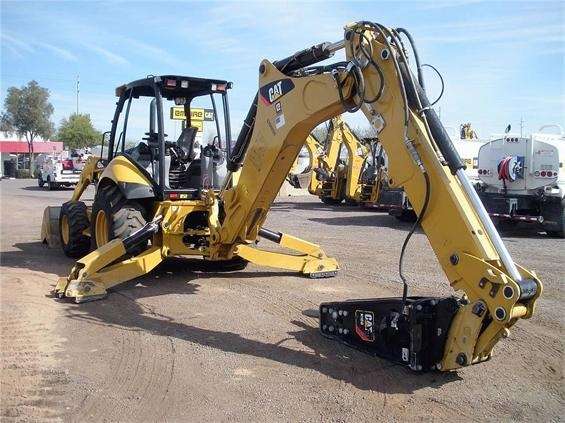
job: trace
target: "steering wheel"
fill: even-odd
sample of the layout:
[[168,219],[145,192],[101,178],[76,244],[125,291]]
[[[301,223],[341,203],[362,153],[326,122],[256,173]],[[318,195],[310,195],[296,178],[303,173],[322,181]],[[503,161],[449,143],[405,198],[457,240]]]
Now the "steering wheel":
[[154,144],[158,144],[158,133],[154,132],[147,132],[145,133],[146,137],[143,137],[142,140],[147,141],[148,146],[149,145]]

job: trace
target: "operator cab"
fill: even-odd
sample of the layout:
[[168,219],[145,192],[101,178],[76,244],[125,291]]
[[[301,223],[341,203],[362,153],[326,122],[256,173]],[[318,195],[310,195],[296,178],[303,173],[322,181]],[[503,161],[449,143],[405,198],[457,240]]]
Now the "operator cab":
[[163,199],[198,199],[201,189],[219,189],[227,173],[226,166],[230,154],[228,141],[231,137],[227,91],[233,84],[227,81],[181,76],[166,75],[144,78],[116,88],[118,100],[108,146],[108,161],[119,155],[127,157],[153,183],[157,196]]

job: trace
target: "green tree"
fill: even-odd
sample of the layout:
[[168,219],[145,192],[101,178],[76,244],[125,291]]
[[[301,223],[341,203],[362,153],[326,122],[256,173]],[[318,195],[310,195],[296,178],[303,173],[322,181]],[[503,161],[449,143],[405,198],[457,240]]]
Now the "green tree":
[[65,147],[72,148],[78,148],[91,147],[101,142],[101,133],[93,127],[89,114],[71,114],[69,118],[61,121],[57,136],[58,140],[63,142]]
[[15,132],[20,137],[25,137],[28,144],[28,150],[30,158],[30,172],[32,164],[34,139],[38,136],[47,139],[54,133],[54,126],[50,119],[54,109],[49,100],[49,93],[48,89],[42,87],[35,81],[30,81],[27,85],[20,88],[14,87],[8,88],[6,97],[4,101],[4,109],[0,117],[0,130],[11,134]]

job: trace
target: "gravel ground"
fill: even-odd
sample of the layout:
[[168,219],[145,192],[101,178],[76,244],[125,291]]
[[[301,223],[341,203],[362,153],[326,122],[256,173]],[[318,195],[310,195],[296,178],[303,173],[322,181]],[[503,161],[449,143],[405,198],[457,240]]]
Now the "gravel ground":
[[[1,399],[0,420],[5,421],[306,421],[486,420],[561,421],[564,409],[563,369],[564,241],[548,238],[529,229],[503,236],[516,262],[536,271],[544,283],[544,294],[533,319],[519,322],[509,337],[498,345],[490,362],[449,373],[415,374],[404,368],[357,352],[321,337],[311,312],[323,301],[398,295],[401,289],[397,273],[398,252],[409,227],[382,213],[350,207],[328,207],[311,197],[284,197],[273,205],[266,227],[293,234],[322,245],[325,251],[338,259],[342,268],[337,278],[312,281],[283,271],[250,266],[244,271],[219,274],[195,272],[185,260],[170,260],[148,275],[115,290],[104,300],[80,305],[52,300],[48,295],[58,276],[65,276],[73,263],[58,250],[50,250],[39,242],[42,211],[46,205],[59,205],[71,196],[69,190],[50,192],[37,188],[33,180],[1,180],[1,200]],[[450,289],[423,233],[414,235],[405,264],[414,294],[449,295]]]

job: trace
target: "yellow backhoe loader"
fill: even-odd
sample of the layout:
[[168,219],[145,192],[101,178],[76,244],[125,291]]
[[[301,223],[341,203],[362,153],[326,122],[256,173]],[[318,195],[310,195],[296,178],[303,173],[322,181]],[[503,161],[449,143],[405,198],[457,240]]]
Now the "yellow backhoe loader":
[[364,165],[359,184],[361,195],[359,202],[363,207],[375,208],[381,211],[388,211],[389,214],[404,222],[415,222],[417,217],[402,187],[393,188],[389,185],[387,165],[388,161],[386,154],[378,138],[370,139],[371,152]]
[[[287,177],[287,181],[295,188],[303,188],[309,184],[311,180],[311,175],[318,157],[323,152],[323,146],[312,133],[306,139],[303,149],[300,151],[305,151],[308,155],[308,165],[299,173],[299,162],[300,156],[295,160]],[[305,184],[304,181],[308,181]]]
[[371,152],[371,143],[375,140],[368,138],[360,139],[350,128],[346,123],[342,121],[339,126],[339,133],[341,134],[342,144],[347,153],[346,166],[344,198],[348,204],[361,204],[367,200],[367,193],[373,189],[372,182],[363,180],[363,172]]
[[[277,149],[262,152],[262,158],[226,176],[226,166],[231,158],[225,139],[230,139],[227,93],[232,84],[225,81],[167,75],[137,80],[116,89],[118,100],[109,139],[107,164],[93,158],[85,168],[70,201],[55,209],[49,208],[45,211],[42,238],[50,241],[58,232],[63,250],[68,256],[80,258],[69,277],[60,279],[56,289],[58,295],[73,298],[78,302],[105,297],[108,288],[149,272],[168,256],[202,257],[214,263],[213,269],[243,269],[248,262],[295,271],[311,277],[331,277],[339,270],[336,260],[326,256],[319,246],[292,236],[262,228],[266,213],[284,179],[278,168],[282,152]],[[217,134],[212,143],[199,147],[197,123],[192,116],[191,103],[205,96],[212,100]],[[171,101],[171,116],[176,107],[184,112],[183,128],[177,139],[170,141],[167,134],[174,130],[170,122],[166,122],[164,104]],[[125,140],[137,135],[140,117],[146,117],[148,132],[138,145],[128,149]],[[272,241],[287,249],[294,250],[294,254],[263,250],[255,245],[259,237]],[[91,208],[80,199],[89,182],[96,182],[95,198]],[[287,168],[296,156],[283,156]],[[222,107],[216,107],[215,97],[219,97]],[[141,113],[132,116],[134,109]],[[225,124],[220,127],[221,115]]]
[[320,197],[325,204],[341,204],[344,200],[349,204],[362,204],[371,202],[373,197],[377,195],[380,186],[375,182],[380,180],[377,176],[383,173],[379,170],[374,174],[368,175],[375,168],[369,165],[373,144],[379,141],[375,138],[359,138],[351,129],[347,123],[340,118],[333,118],[330,123],[325,151],[318,156],[318,164],[311,176],[309,193]]
[[341,117],[335,117],[328,122],[328,129],[323,148],[316,157],[310,178],[310,182],[308,188],[309,193],[318,197],[326,204],[334,205],[339,204],[344,200],[346,173],[345,161],[341,159],[340,155],[342,146],[342,135],[339,129],[342,123]]
[[[392,29],[377,23],[364,21],[346,25],[343,39],[333,43],[322,43],[275,62],[264,60],[260,63],[258,93],[250,108],[236,143],[227,160],[227,174],[219,191],[212,189],[212,179],[206,179],[205,189],[189,190],[174,188],[162,189],[166,168],[159,166],[153,175],[138,166],[124,154],[110,155],[110,162],[100,176],[97,192],[104,192],[109,213],[120,204],[128,204],[128,217],[140,213],[147,223],[123,239],[114,239],[83,258],[57,286],[57,293],[62,296],[83,298],[96,291],[146,272],[164,257],[171,254],[205,254],[212,259],[228,259],[236,257],[252,261],[267,254],[258,250],[252,245],[259,235],[292,246],[303,246],[304,242],[261,228],[273,200],[310,132],[319,124],[343,113],[361,110],[373,127],[388,156],[388,176],[391,187],[403,187],[418,216],[401,249],[399,269],[404,288],[401,297],[323,303],[320,307],[320,331],[324,336],[421,371],[435,369],[450,370],[489,360],[496,342],[508,336],[510,328],[521,319],[532,318],[537,300],[542,293],[542,284],[534,273],[514,263],[464,170],[464,165],[426,95],[420,64],[415,53],[417,77],[411,72],[402,35],[406,36],[415,52],[412,37],[402,28]],[[450,284],[461,296],[435,297],[409,296],[402,264],[407,243],[418,224],[422,227]],[[195,92],[210,92],[210,81],[163,77],[146,80],[126,86],[119,93],[118,110],[128,99],[149,94],[160,102],[161,96],[176,98],[188,108]],[[167,148],[176,150],[170,154],[184,157],[184,142],[171,144],[164,138],[162,107],[157,107],[158,133],[148,135],[150,154],[164,154]],[[320,247],[310,247],[306,262],[326,272],[327,257],[317,257]],[[326,64],[319,63],[344,48],[346,61]],[[111,146],[119,151],[119,143],[115,142],[117,119],[113,120]],[[213,92],[225,92],[225,81],[212,82]],[[91,221],[96,221],[102,206],[93,208]],[[204,175],[210,169],[203,159],[200,167]],[[113,201],[116,190],[122,193],[117,203]],[[141,208],[129,204],[134,199],[138,200]],[[157,175],[161,185],[152,183]],[[143,203],[154,206],[143,209]],[[182,92],[183,83],[189,92]]]
[[367,207],[378,206],[381,196],[388,188],[388,178],[386,156],[382,145],[377,138],[365,138],[363,143],[369,147],[369,152],[363,164],[358,181],[359,186],[355,188],[358,193],[358,202],[362,205]]

